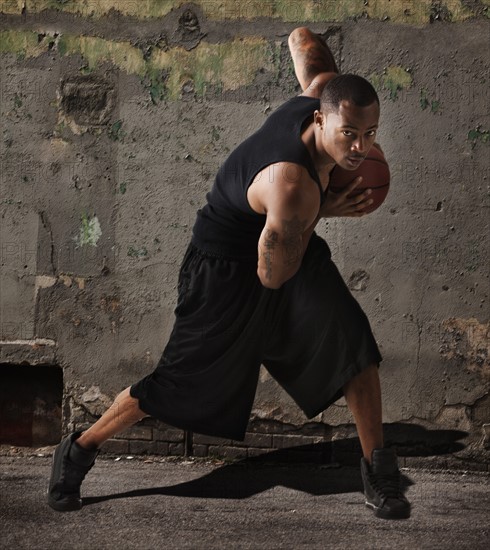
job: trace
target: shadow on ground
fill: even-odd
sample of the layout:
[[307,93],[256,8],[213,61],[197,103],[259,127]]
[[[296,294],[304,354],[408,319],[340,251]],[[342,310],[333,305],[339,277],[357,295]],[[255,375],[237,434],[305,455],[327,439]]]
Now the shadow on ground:
[[[256,464],[251,468],[250,458],[242,461],[220,467],[200,478],[172,486],[148,488],[101,496],[83,498],[83,506],[108,500],[155,495],[218,499],[245,499],[278,486],[282,486],[314,495],[324,495],[354,492],[362,492],[362,483],[360,472],[353,470],[328,469],[319,474],[318,469],[304,467],[291,469],[289,465],[281,464],[274,467],[270,464]],[[409,481],[407,486],[413,483]]]
[[463,450],[466,445],[461,440],[468,436],[468,432],[459,430],[429,430],[419,425],[404,423],[383,424],[384,436],[386,445],[396,449],[398,456],[415,456],[424,457],[451,454]]
[[[244,459],[219,467],[200,478],[171,486],[148,488],[83,499],[84,506],[108,500],[157,495],[217,499],[244,499],[271,489],[280,486],[314,495],[326,495],[363,492],[362,482],[359,466],[360,452],[356,454],[355,449],[359,444],[358,438],[347,439],[282,449],[251,458]],[[431,431],[419,426],[404,424],[393,424],[385,426],[386,446],[395,447],[399,456],[430,456],[451,453],[464,448],[463,444],[457,441],[467,436],[466,432],[454,430],[437,430]],[[347,453],[355,457],[357,468],[342,468],[334,462],[335,456]],[[402,486],[405,492],[409,486],[415,484],[406,475],[402,475]]]

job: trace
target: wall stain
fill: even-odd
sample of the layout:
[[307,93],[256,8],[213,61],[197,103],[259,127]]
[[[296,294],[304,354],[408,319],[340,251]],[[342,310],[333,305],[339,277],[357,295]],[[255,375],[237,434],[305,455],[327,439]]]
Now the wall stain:
[[475,318],[464,319],[460,318],[450,318],[443,321],[441,325],[444,330],[442,337],[442,344],[439,351],[443,357],[449,360],[456,360],[469,371],[480,374],[484,381],[490,381],[490,323],[481,323]]

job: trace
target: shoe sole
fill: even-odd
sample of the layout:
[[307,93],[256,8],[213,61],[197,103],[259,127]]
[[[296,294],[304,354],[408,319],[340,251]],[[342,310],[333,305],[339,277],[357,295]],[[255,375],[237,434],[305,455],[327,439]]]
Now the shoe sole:
[[62,512],[73,511],[79,511],[82,507],[82,502],[77,500],[71,501],[70,502],[64,501],[57,501],[48,496],[48,503],[50,507],[56,511]]
[[374,510],[375,516],[384,519],[406,519],[410,517],[410,510],[405,512],[393,513],[384,512],[382,509],[367,501],[365,501],[365,505],[370,508]]

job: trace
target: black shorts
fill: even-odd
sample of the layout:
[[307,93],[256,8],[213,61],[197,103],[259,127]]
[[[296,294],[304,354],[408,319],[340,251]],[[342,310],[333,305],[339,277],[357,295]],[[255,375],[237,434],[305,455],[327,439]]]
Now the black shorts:
[[139,406],[146,413],[176,427],[208,435],[243,440],[253,404],[261,363],[310,419],[343,396],[342,385],[372,363],[379,365],[382,358],[365,314],[349,290],[332,260],[329,246],[320,236],[313,232],[299,271],[278,289],[268,289],[260,283],[255,262],[249,263],[202,251],[190,242],[180,267],[178,283],[178,301],[174,311],[176,318],[169,340],[154,371],[130,387],[130,394],[139,400]]

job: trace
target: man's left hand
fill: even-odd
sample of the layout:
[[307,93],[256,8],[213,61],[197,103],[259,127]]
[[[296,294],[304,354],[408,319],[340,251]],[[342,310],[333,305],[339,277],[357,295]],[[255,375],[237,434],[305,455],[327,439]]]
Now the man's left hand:
[[361,217],[365,215],[364,208],[368,207],[374,201],[368,197],[371,193],[370,189],[365,190],[364,192],[354,197],[348,198],[348,195],[362,182],[362,177],[358,177],[345,188],[345,190],[339,193],[335,193],[327,189],[326,194],[326,199],[319,211],[319,217]]

